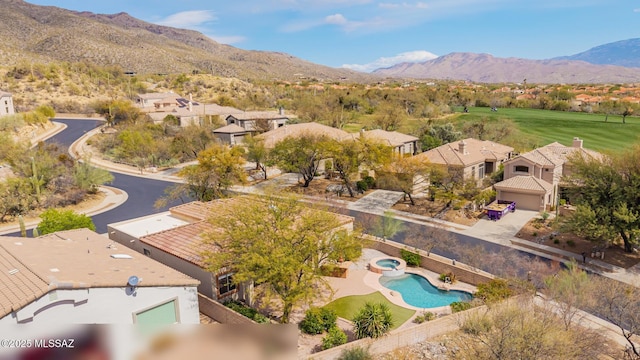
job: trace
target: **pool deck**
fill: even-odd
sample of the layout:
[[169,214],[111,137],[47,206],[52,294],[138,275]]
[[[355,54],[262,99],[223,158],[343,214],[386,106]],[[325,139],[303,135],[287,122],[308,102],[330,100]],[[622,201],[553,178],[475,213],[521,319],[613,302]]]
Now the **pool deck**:
[[[450,313],[450,307],[446,306],[428,309],[415,307],[404,302],[400,294],[381,285],[379,280],[382,275],[373,272],[366,269],[367,264],[374,258],[387,255],[374,249],[364,249],[362,257],[356,262],[348,264],[349,268],[347,278],[341,278],[327,277],[326,279],[334,291],[332,300],[343,297],[353,295],[365,295],[378,291],[384,295],[389,301],[396,305],[410,309],[417,310],[416,315],[423,311],[428,311],[441,314]],[[436,287],[441,287],[443,283],[439,279],[439,274],[422,268],[411,268],[407,267],[404,273],[411,273],[418,274],[425,277]],[[474,286],[459,281],[450,285],[449,290],[459,290],[473,293],[478,289]],[[400,328],[410,322],[411,319]]]

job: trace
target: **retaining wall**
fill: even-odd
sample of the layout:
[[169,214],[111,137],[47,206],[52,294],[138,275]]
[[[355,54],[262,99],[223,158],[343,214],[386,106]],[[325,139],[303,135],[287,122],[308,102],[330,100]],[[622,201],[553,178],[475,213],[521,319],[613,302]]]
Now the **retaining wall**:
[[241,325],[248,324],[257,324],[256,322],[236,312],[213,300],[208,298],[202,294],[198,294],[199,311],[216,321],[222,324],[237,324]]

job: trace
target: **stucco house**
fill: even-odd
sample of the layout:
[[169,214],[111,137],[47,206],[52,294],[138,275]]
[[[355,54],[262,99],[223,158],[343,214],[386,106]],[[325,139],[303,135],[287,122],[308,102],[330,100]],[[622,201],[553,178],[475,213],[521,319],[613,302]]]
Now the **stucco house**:
[[198,324],[200,320],[197,293],[198,281],[149,258],[135,252],[87,229],[78,229],[58,232],[34,238],[0,237],[0,329],[14,332],[16,324],[30,324],[46,326],[61,326],[65,324]]
[[556,204],[560,192],[561,180],[563,176],[569,175],[570,171],[566,163],[571,155],[577,153],[586,156],[599,158],[601,154],[583,147],[583,141],[577,137],[573,139],[572,146],[568,146],[555,142],[520,155],[509,160],[504,163],[504,180],[493,185],[497,192],[497,200],[503,200],[516,201],[517,208],[539,211],[544,210],[551,206]]
[[252,133],[261,133],[281,127],[285,125],[289,121],[289,117],[284,114],[284,110],[282,108],[278,111],[249,111],[228,115],[225,120],[227,125],[235,124]]
[[250,132],[239,126],[235,124],[231,124],[214,130],[213,133],[215,137],[225,144],[233,146],[243,143],[246,136],[250,134]]
[[[233,269],[224,269],[216,273],[209,272],[202,256],[203,251],[219,252],[225,250],[204,243],[201,236],[205,233],[214,230],[212,226],[206,219],[214,214],[216,210],[226,206],[231,206],[243,198],[237,197],[206,202],[196,201],[170,208],[167,212],[108,225],[109,237],[120,244],[128,246],[134,250],[190,276],[200,281],[198,292],[212,299],[223,302],[228,299],[244,300],[250,303],[252,284],[234,284],[233,279]],[[353,218],[342,215],[337,215],[344,227],[349,230],[353,230]]]
[[15,110],[11,93],[0,91],[0,116],[10,115],[15,114]]
[[461,140],[452,142],[421,153],[415,156],[424,157],[431,163],[445,166],[451,171],[456,170],[461,171],[464,179],[470,179],[475,178],[480,182],[486,177],[498,170],[501,163],[511,158],[514,148],[487,140],[479,140],[471,138]]
[[364,138],[377,140],[393,148],[393,152],[401,156],[406,155],[412,156],[418,154],[418,144],[419,138],[414,136],[401,133],[394,131],[388,131],[380,129],[376,129],[368,131],[361,131],[358,135]]

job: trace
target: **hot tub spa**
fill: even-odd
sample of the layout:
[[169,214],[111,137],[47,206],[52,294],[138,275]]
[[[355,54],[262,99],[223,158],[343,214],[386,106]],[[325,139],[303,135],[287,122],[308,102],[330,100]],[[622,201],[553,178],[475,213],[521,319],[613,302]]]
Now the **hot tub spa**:
[[387,257],[378,257],[371,260],[369,264],[369,270],[373,272],[381,274],[384,276],[399,276],[405,273],[406,266],[406,262],[402,259],[394,257]]

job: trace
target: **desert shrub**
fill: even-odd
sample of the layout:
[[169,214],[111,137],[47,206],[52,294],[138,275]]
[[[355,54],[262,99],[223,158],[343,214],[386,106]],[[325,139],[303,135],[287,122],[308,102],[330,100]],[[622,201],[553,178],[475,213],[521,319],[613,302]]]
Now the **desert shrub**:
[[363,179],[363,180],[367,185],[367,187],[371,189],[376,187],[376,183],[374,178],[370,176],[365,176]]
[[575,243],[573,240],[567,240],[567,245],[571,247],[575,247],[576,244]]
[[337,360],[372,360],[373,358],[368,349],[360,347],[357,347],[349,349],[343,350]]
[[324,350],[347,343],[347,336],[344,331],[337,327],[338,326],[333,326],[328,330],[328,334],[322,339],[322,349]]
[[336,326],[337,317],[336,313],[332,310],[325,308],[311,307],[313,308],[308,309],[303,320],[299,324],[300,329],[305,333],[315,335],[327,331]]
[[506,280],[500,279],[494,279],[486,283],[479,284],[477,288],[478,289],[474,297],[481,299],[486,303],[489,303],[505,299],[512,295],[512,291],[509,286]]
[[450,306],[453,314],[454,313],[455,313],[467,310],[471,308],[472,308],[472,304],[468,302],[454,302],[450,304]]
[[416,316],[413,321],[413,322],[418,324],[423,323],[423,322],[432,320],[435,318],[435,314],[431,312],[426,312],[421,315]]
[[555,244],[559,244],[560,242],[560,240],[556,238],[553,240],[554,245]]
[[368,190],[368,186],[366,182],[363,180],[361,180],[356,182],[356,187],[359,192],[364,192]]
[[420,255],[414,252],[402,249],[401,248],[400,254],[402,259],[405,260],[408,266],[419,266],[420,264]]

